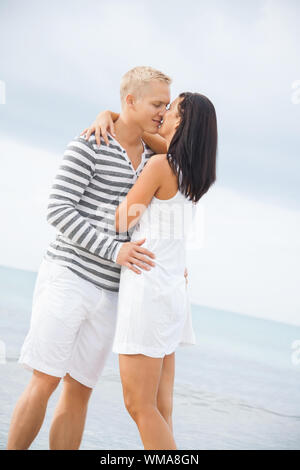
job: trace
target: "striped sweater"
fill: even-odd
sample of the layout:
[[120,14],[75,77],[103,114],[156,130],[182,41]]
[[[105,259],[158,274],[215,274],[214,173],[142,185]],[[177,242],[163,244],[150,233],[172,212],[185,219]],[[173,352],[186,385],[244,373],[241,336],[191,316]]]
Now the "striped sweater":
[[122,243],[130,241],[133,228],[123,233],[117,233],[114,228],[115,212],[117,207],[126,196],[149,159],[155,153],[145,144],[140,165],[135,171],[126,152],[115,139],[109,135],[110,146],[106,145],[102,139],[100,148],[96,143],[94,134],[87,141],[82,137],[76,137],[68,145],[53,183],[48,202],[47,213],[47,221],[58,230],[55,241],[49,244],[44,258],[70,269],[82,278],[93,283],[96,287],[118,292],[121,266],[115,262]]

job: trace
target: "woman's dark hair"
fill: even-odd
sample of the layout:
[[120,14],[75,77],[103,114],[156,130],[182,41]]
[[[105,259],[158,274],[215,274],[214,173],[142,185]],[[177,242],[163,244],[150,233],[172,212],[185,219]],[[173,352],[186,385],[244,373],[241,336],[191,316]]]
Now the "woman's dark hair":
[[181,120],[179,125],[170,143],[167,155],[168,161],[173,171],[178,177],[178,186],[180,191],[187,197],[194,202],[198,202],[201,197],[205,194],[216,179],[217,133],[217,121],[215,109],[210,100],[204,95],[197,93],[184,92],[178,96],[183,99],[178,103],[178,109]]

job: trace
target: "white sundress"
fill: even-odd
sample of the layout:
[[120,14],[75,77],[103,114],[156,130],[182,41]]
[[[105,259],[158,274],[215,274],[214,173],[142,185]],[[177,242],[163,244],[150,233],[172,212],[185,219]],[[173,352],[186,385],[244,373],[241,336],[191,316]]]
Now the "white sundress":
[[175,196],[167,200],[161,200],[154,197],[133,230],[131,241],[147,238],[142,246],[155,253],[155,267],[151,267],[149,272],[140,268],[142,274],[136,274],[126,266],[122,266],[119,291],[117,319],[112,351],[121,354],[142,354],[152,357],[163,357],[174,352],[177,346],[192,345],[196,344],[195,334],[193,329],[188,287],[184,275],[186,264],[186,238],[193,220],[195,205],[190,201],[178,190]]

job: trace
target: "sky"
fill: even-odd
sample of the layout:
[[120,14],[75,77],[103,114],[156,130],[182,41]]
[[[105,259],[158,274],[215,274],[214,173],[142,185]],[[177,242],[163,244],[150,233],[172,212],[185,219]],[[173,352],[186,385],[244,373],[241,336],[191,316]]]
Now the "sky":
[[0,234],[0,264],[36,271],[47,245],[55,237],[55,229],[46,223],[45,212],[50,186],[67,143],[93,121],[99,111],[105,109],[120,110],[119,83],[122,75],[135,65],[152,65],[173,78],[171,93],[172,100],[182,91],[198,91],[208,96],[215,105],[218,123],[217,181],[203,198],[198,210],[198,219],[203,232],[198,248],[189,251],[189,272],[191,297],[196,303],[231,311],[300,325],[299,273],[297,262],[299,258],[300,161],[299,157],[300,129],[300,64],[299,55],[300,33],[300,3],[296,0],[210,1],[138,1],[54,0],[50,2],[2,0],[0,4],[0,123],[0,145],[1,161],[4,168],[0,176],[1,190],[0,209],[6,223]]

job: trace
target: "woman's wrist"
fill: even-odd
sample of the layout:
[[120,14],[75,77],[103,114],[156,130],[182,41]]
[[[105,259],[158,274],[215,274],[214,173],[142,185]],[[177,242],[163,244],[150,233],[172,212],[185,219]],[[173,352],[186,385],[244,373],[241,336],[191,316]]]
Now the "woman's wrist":
[[101,119],[104,114],[110,116],[113,122],[114,122],[118,119],[120,114],[109,110],[106,110],[102,111],[97,115],[96,120]]
[[109,111],[112,119],[114,123],[119,117],[121,115],[118,113],[112,112],[114,111]]

